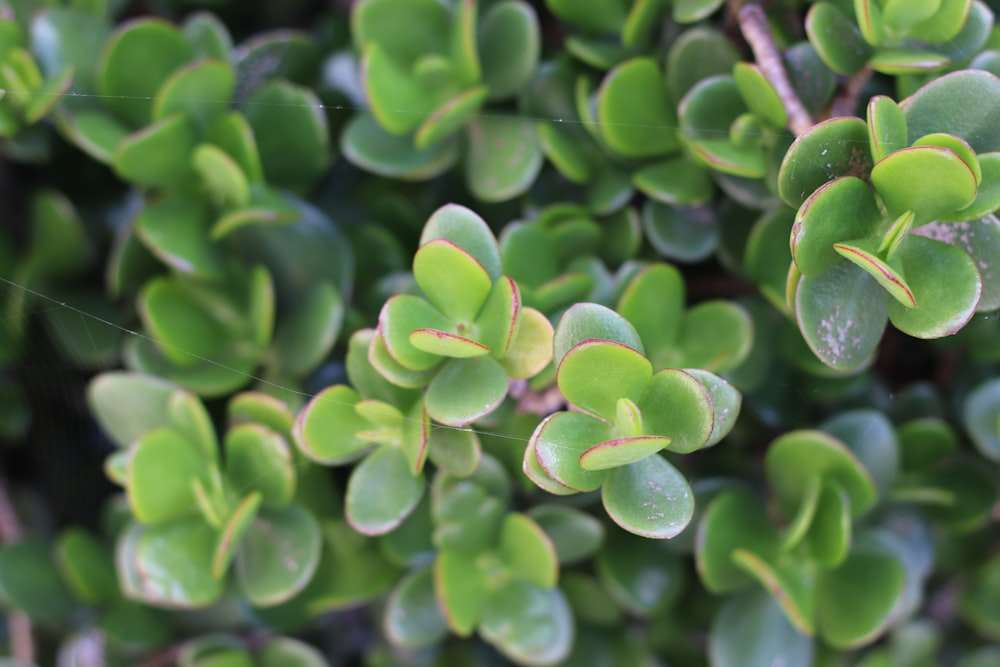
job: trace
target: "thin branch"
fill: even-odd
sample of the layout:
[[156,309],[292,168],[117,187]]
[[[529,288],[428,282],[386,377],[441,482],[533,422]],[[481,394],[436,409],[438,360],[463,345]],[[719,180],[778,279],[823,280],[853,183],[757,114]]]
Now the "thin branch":
[[848,79],[841,94],[835,99],[831,107],[830,114],[831,118],[835,117],[850,116],[854,115],[861,92],[873,75],[873,70],[868,64]]
[[739,0],[731,0],[731,7],[735,13],[743,36],[752,49],[757,63],[764,75],[774,88],[787,112],[790,130],[798,136],[807,131],[813,124],[812,119],[795,92],[789,80],[779,51],[772,36],[766,15],[760,5],[755,2],[743,2]]
[[[20,661],[34,665],[36,653],[31,620],[25,613],[18,611],[12,611],[7,614],[7,621],[12,657]],[[15,510],[8,491],[8,487],[5,479],[0,476],[0,544],[6,544],[15,542],[21,539],[24,533],[22,525]]]

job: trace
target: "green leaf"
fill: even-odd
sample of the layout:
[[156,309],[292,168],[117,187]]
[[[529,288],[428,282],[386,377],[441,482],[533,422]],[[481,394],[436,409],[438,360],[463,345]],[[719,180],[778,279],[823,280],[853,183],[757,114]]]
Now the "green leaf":
[[627,531],[646,537],[659,539],[675,537],[690,523],[694,509],[694,496],[684,476],[661,456],[653,455],[642,460],[610,471],[602,486],[602,499],[605,509],[612,520]]
[[995,461],[1000,460],[1000,411],[1000,380],[991,380],[983,383],[976,387],[966,398],[963,406],[962,417],[965,427],[978,451],[985,457]]
[[[848,240],[870,238],[875,235],[882,222],[882,214],[868,187],[861,179],[849,176],[838,178],[823,185],[804,202],[798,212],[792,228],[791,245],[793,258],[802,274],[808,277],[819,276],[843,261],[833,245]],[[851,211],[849,216],[845,215],[845,211]]]
[[439,552],[434,565],[434,581],[438,602],[449,628],[463,638],[469,636],[479,623],[485,606],[487,593],[484,581],[474,561],[462,554],[447,550]]
[[209,212],[204,202],[197,197],[170,195],[146,206],[139,214],[134,223],[135,231],[152,253],[169,266],[183,273],[212,277],[221,277],[223,273],[223,263],[218,250],[209,237]]
[[885,204],[891,216],[896,217],[908,211],[915,212],[917,226],[966,207],[975,200],[977,184],[974,172],[961,158],[949,149],[932,146],[919,146],[896,151],[875,165],[871,173],[872,184]]
[[670,445],[670,437],[652,435],[648,436],[621,437],[599,443],[586,450],[580,457],[580,465],[587,470],[601,470],[619,467],[640,461]]
[[663,543],[625,533],[615,536],[614,540],[606,543],[597,556],[595,566],[601,582],[615,602],[630,614],[643,618],[654,617],[676,603],[684,583],[679,560],[664,552]]
[[784,106],[776,91],[764,75],[759,66],[753,64],[740,62],[735,65],[733,71],[733,78],[742,98],[751,112],[770,127],[777,129],[784,128],[788,120]]
[[751,350],[754,332],[749,314],[741,307],[729,301],[713,300],[700,303],[693,307],[683,319],[678,344],[683,365],[710,371],[726,371],[735,368],[744,360]]
[[546,6],[554,14],[562,20],[590,31],[605,33],[617,33],[623,28],[627,15],[625,4],[620,0],[598,0],[585,6],[571,0],[546,0]]
[[800,277],[794,296],[795,309],[799,322],[799,327],[809,347],[818,358],[830,367],[843,370],[856,369],[872,358],[883,333],[887,319],[886,293],[870,275],[844,260],[819,277]]
[[310,400],[299,415],[295,423],[294,434],[295,443],[303,454],[321,463],[332,464],[351,460],[354,454],[368,445],[368,441],[357,434],[370,428],[370,423],[354,409],[361,398],[356,391],[344,385],[335,385],[325,389]]
[[421,246],[435,239],[446,239],[462,248],[478,261],[486,270],[492,281],[498,280],[502,273],[502,265],[499,247],[493,234],[486,222],[477,214],[466,207],[455,204],[446,204],[435,211],[427,221],[420,238]]
[[124,138],[129,134],[129,130],[110,115],[99,111],[84,111],[63,118],[60,127],[61,131],[82,150],[98,161],[107,164],[112,163],[115,149]]
[[553,341],[555,362],[559,364],[570,350],[578,344],[591,339],[603,340],[632,348],[640,353],[644,353],[641,339],[633,326],[624,318],[605,306],[594,303],[578,303],[570,307],[560,319],[556,327]]
[[824,481],[821,486],[815,513],[804,539],[811,557],[818,563],[826,567],[834,567],[840,565],[848,555],[848,551],[851,545],[851,507],[848,497],[836,482]]
[[426,148],[450,138],[478,114],[488,94],[486,86],[475,86],[452,97],[436,107],[428,114],[423,115],[424,119],[418,128],[414,136],[414,142],[417,148]]
[[632,181],[636,189],[655,200],[666,204],[683,205],[698,205],[707,203],[712,197],[714,189],[708,172],[700,168],[685,156],[658,162],[639,169],[632,175]]
[[173,426],[168,409],[171,396],[179,386],[163,378],[139,373],[119,371],[102,373],[91,382],[87,390],[87,401],[90,409],[103,429],[117,446],[124,448],[131,445],[147,432],[163,427]]
[[270,81],[257,89],[246,101],[243,111],[256,139],[264,174],[269,184],[297,192],[307,191],[326,172],[330,158],[329,133],[321,102],[312,90],[284,81]]
[[[190,46],[176,27],[161,19],[145,18],[123,24],[114,32],[105,47],[98,69],[98,91],[104,98],[104,103],[132,126],[143,126],[152,119],[152,108],[160,87],[174,71],[191,60],[194,54]],[[136,67],[136,63],[143,63],[143,67]]]
[[489,90],[489,99],[496,100],[511,97],[527,85],[537,66],[540,53],[540,29],[534,8],[529,4],[516,0],[506,0],[489,7],[484,14],[478,28],[478,52],[482,65],[482,78]]
[[598,93],[598,106],[597,111],[601,136],[611,149],[625,157],[648,157],[666,154],[680,149],[680,143],[676,133],[677,117],[669,101],[662,74],[652,58],[634,58],[614,68],[605,78]]
[[833,247],[837,253],[872,276],[900,304],[908,308],[914,307],[916,303],[913,293],[905,279],[899,258],[888,261],[883,260],[879,255],[880,243],[877,239],[863,239],[858,241],[836,243]]
[[303,589],[316,571],[320,558],[322,535],[319,524],[309,511],[298,505],[293,504],[281,509],[262,508],[248,529],[236,558],[236,572],[240,589],[251,605],[263,607],[272,606],[286,601]]
[[902,566],[893,556],[883,553],[855,550],[839,568],[820,574],[817,592],[817,619],[820,636],[832,646],[842,649],[850,649],[867,644],[884,631],[892,621],[899,597],[904,587],[906,574]]
[[579,459],[581,454],[595,444],[609,439],[612,435],[611,427],[604,422],[588,415],[572,412],[562,412],[551,415],[541,422],[531,437],[528,448],[534,450],[536,459],[542,471],[560,485],[576,491],[592,491],[599,487],[608,475],[607,471],[587,471],[580,466]]
[[721,493],[710,502],[699,524],[696,552],[696,564],[701,580],[709,591],[716,593],[726,593],[747,586],[752,580],[743,569],[733,563],[732,554],[738,549],[751,552],[769,561],[777,559],[780,546],[780,538],[765,511],[762,501],[748,491],[741,489],[731,489]]
[[342,296],[335,286],[322,280],[306,293],[293,311],[281,321],[275,340],[275,351],[280,368],[285,372],[298,376],[305,375],[321,363],[331,350],[341,329],[345,308]]
[[448,628],[437,602],[434,586],[434,569],[428,566],[413,571],[404,577],[394,589],[387,601],[384,619],[384,626],[387,637],[395,644],[410,648],[418,648],[435,644],[447,635]]
[[182,189],[193,183],[196,177],[191,162],[191,157],[196,145],[196,138],[193,127],[187,117],[179,113],[167,117],[125,137],[116,147],[113,157],[113,168],[120,177],[144,188]]
[[76,604],[52,560],[50,544],[40,539],[28,538],[5,545],[0,551],[0,596],[5,602],[26,613],[32,618],[48,626],[59,626],[68,622]]
[[416,148],[411,136],[392,134],[381,127],[371,114],[359,113],[354,115],[344,128],[340,138],[340,150],[351,163],[367,171],[387,177],[419,181],[431,179],[451,167],[459,158],[459,144],[457,140],[445,140],[425,148]]
[[227,478],[237,494],[242,496],[255,491],[260,493],[266,506],[282,507],[291,502],[295,491],[295,471],[291,450],[282,436],[263,426],[251,423],[234,426],[227,432],[224,445]]
[[192,46],[197,56],[224,60],[228,59],[232,50],[232,38],[223,22],[213,14],[207,11],[195,11],[189,15],[183,23],[182,30],[185,38]]
[[742,405],[742,395],[730,382],[708,371],[697,368],[688,368],[683,371],[696,378],[707,390],[712,404],[713,422],[711,434],[703,447],[709,447],[715,445],[731,431],[735,425]]
[[426,386],[433,377],[437,369],[433,366],[429,369],[417,371],[404,366],[394,359],[388,350],[381,332],[372,338],[369,350],[369,358],[374,370],[392,384],[401,388],[417,389]]
[[821,423],[820,428],[843,442],[854,454],[870,473],[880,497],[887,496],[899,473],[901,451],[905,451],[898,439],[893,425],[883,413],[873,409],[860,409],[842,413]]
[[762,591],[752,591],[728,599],[714,617],[709,634],[708,654],[713,667],[772,667],[777,664],[794,665],[813,664],[813,642],[811,638],[801,633],[788,619],[784,611],[771,596]]
[[513,512],[506,515],[500,530],[499,549],[500,558],[516,580],[523,581],[542,588],[551,588],[556,585],[559,572],[559,564],[554,545],[548,536],[534,520],[524,514]]
[[[95,605],[109,600],[118,594],[115,569],[111,552],[84,528],[74,527],[61,532],[55,544],[54,560],[63,580],[76,597],[88,604]],[[0,556],[0,570],[4,566]],[[5,587],[0,582],[0,590]]]
[[467,128],[468,148],[465,157],[465,176],[469,189],[478,200],[485,202],[496,202],[505,201],[525,193],[535,181],[543,164],[543,154],[535,120],[513,116],[492,114],[478,117],[470,121]]
[[215,121],[226,112],[235,88],[235,73],[230,63],[219,60],[203,60],[186,66],[173,73],[157,90],[153,104],[151,120],[158,121],[175,113],[181,113],[188,118],[199,134],[203,134]]
[[652,376],[652,367],[644,356],[630,347],[614,342],[592,339],[577,344],[564,355],[559,365],[557,380],[560,390],[569,402],[590,413],[609,421],[615,420],[618,399],[625,398],[637,403],[642,396]]
[[602,523],[590,514],[571,507],[552,504],[537,504],[528,511],[528,515],[545,531],[551,541],[560,565],[569,565],[589,558],[600,546],[604,539],[605,531]]
[[489,349],[494,358],[501,359],[510,353],[520,329],[519,325],[522,321],[521,300],[517,284],[512,278],[504,276],[493,283],[476,317],[474,324],[478,340]]
[[230,514],[218,535],[212,563],[212,574],[215,579],[223,579],[242,544],[243,539],[247,533],[256,517],[261,505],[261,495],[258,491],[246,496]]
[[425,396],[425,403],[428,414],[437,421],[452,426],[465,426],[494,411],[507,395],[509,380],[505,371],[491,356],[481,356],[467,359],[450,359],[443,364],[431,381]]
[[658,263],[643,268],[629,281],[619,300],[616,308],[635,328],[652,359],[658,362],[663,358],[664,352],[672,350],[679,335],[684,315],[685,287],[682,276],[676,268],[668,264]]
[[692,87],[700,81],[716,75],[725,75],[731,73],[734,65],[740,60],[740,54],[730,40],[719,31],[707,26],[693,26],[680,33],[672,45],[668,54],[666,64],[666,84],[672,100],[681,100]]
[[671,441],[669,447],[671,452],[688,453],[705,446],[712,434],[715,417],[711,394],[706,386],[693,375],[679,369],[662,369],[654,374],[638,405],[644,419],[644,430],[646,435],[657,435],[669,437]]
[[211,144],[203,144],[196,146],[192,156],[192,165],[206,187],[214,204],[219,208],[240,207],[248,205],[251,196],[249,183],[238,164],[223,150]]
[[843,176],[854,176],[864,179],[871,169],[872,161],[868,147],[869,139],[867,126],[860,118],[834,118],[815,125],[807,132],[797,138],[783,158],[778,177],[778,185],[781,198],[790,206],[799,207],[820,187],[830,181]]
[[197,446],[173,430],[162,428],[144,434],[132,449],[128,464],[127,483],[129,502],[136,519],[144,523],[160,523],[195,512],[197,506],[192,486],[193,480],[207,481],[208,463]]
[[91,94],[96,92],[96,81],[101,48],[107,44],[110,27],[105,20],[72,8],[49,6],[43,11],[35,12],[31,20],[30,39],[32,53],[47,80],[73,70],[73,92]]
[[479,630],[483,638],[494,645],[509,658],[518,664],[531,665],[549,665],[559,663],[569,654],[574,634],[572,613],[559,589],[542,589],[525,582],[516,581],[491,592],[483,610]]
[[327,663],[326,657],[316,648],[302,641],[287,637],[275,637],[270,639],[260,647],[256,657],[260,667],[325,667]]
[[791,516],[806,493],[806,488],[814,475],[835,482],[843,490],[849,500],[851,516],[858,517],[873,505],[877,497],[877,491],[871,474],[842,442],[825,433],[818,431],[800,430],[787,433],[772,442],[765,457],[765,468],[768,481],[786,515]]
[[888,310],[889,318],[896,327],[909,335],[921,338],[936,338],[953,334],[965,326],[975,312],[982,294],[982,280],[975,263],[962,249],[929,238],[913,235],[908,239],[905,249],[901,251],[902,267],[908,277],[908,283],[914,295],[916,306],[912,308],[905,308],[891,301]]
[[438,468],[458,477],[465,477],[473,474],[479,465],[482,455],[480,441],[474,430],[453,428],[433,428],[428,437],[428,455]]
[[731,554],[734,563],[748,572],[763,585],[782,608],[788,618],[801,633],[811,636],[815,631],[814,611],[816,599],[814,577],[808,570],[795,564],[785,565],[776,565],[751,552],[740,549]]
[[384,305],[379,317],[379,330],[388,353],[401,365],[412,370],[427,370],[441,362],[441,356],[417,348],[410,342],[410,334],[416,329],[425,329],[449,332],[454,329],[454,324],[422,298],[404,294],[391,297]]
[[219,598],[224,589],[224,582],[211,576],[216,537],[214,529],[197,516],[154,526],[132,523],[119,537],[116,558],[116,565],[123,594],[132,599],[161,607],[187,609],[206,607]]
[[[427,53],[441,53],[448,42],[448,34],[451,29],[449,12],[444,6],[434,0],[416,0],[412,2],[395,0],[364,0],[351,14],[351,32],[356,44],[362,48],[371,43],[377,43],[386,50],[391,57],[402,63],[412,63]],[[419,31],[413,28],[419,25]]]
[[900,107],[890,97],[879,95],[870,99],[867,108],[867,120],[870,139],[870,149],[874,161],[878,162],[893,152],[904,148],[908,145],[906,119]]
[[260,157],[253,131],[244,115],[237,112],[230,112],[219,118],[209,130],[207,137],[208,141],[220,148],[236,162],[250,183],[258,183],[264,181],[263,170],[260,161]]
[[866,65],[873,52],[871,46],[867,43],[853,18],[844,13],[839,7],[829,2],[819,2],[812,5],[806,17],[805,28],[810,41],[825,64],[838,74],[851,75]]
[[[664,257],[684,262],[696,262],[705,259],[717,249],[720,238],[719,218],[708,207],[686,207],[663,205],[655,201],[647,200],[643,206],[641,222],[646,237],[652,246]],[[708,172],[698,168],[707,177]]]
[[927,134],[943,132],[956,136],[966,141],[976,153],[994,151],[1000,148],[1000,130],[988,110],[1000,102],[1000,78],[981,70],[964,70],[944,75],[922,87],[915,93],[900,103],[907,120],[909,141],[912,142]]
[[448,318],[461,324],[472,322],[480,311],[491,289],[490,275],[475,258],[455,243],[444,239],[435,239],[421,246],[414,257],[413,270],[415,279],[432,304]]
[[424,492],[425,483],[422,476],[414,476],[406,456],[400,450],[383,445],[370,454],[354,468],[348,482],[346,500],[346,516],[353,529],[367,535],[380,535],[393,530],[410,514],[419,502]]

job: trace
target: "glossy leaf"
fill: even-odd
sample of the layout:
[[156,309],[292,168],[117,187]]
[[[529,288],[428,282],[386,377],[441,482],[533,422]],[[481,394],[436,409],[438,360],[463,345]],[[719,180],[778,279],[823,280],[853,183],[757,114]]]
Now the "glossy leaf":
[[346,505],[347,519],[356,530],[367,535],[379,535],[390,531],[400,524],[416,506],[423,494],[425,483],[422,476],[414,476],[405,455],[392,447],[383,446],[366,457],[352,472],[347,488]]
[[212,577],[212,563],[215,547],[215,531],[198,516],[149,527],[136,523],[131,524],[119,538],[116,558],[120,583],[125,595],[145,603],[163,607],[187,609],[204,607],[215,601],[223,593],[224,583]]
[[[802,274],[809,277],[819,276],[843,261],[833,245],[843,241],[868,238],[875,234],[882,221],[882,215],[868,187],[861,179],[854,177],[841,177],[823,185],[805,201],[799,209],[792,228],[791,245],[793,258]],[[844,216],[845,209],[853,213],[849,216]]]
[[620,65],[607,74],[598,94],[599,100],[597,111],[601,136],[611,149],[626,157],[648,157],[665,154],[680,149],[680,144],[676,134],[677,118],[668,101],[668,96],[662,75],[653,60],[648,58],[635,58]]
[[579,465],[579,456],[596,443],[611,439],[611,428],[604,422],[584,414],[569,412],[562,412],[551,415],[540,424],[532,435],[529,449],[533,449],[538,463],[545,474],[561,485],[576,491],[590,491],[598,488],[608,475],[607,471],[587,471]]
[[995,75],[979,70],[965,70],[944,75],[923,87],[900,103],[906,117],[910,143],[925,135],[937,132],[945,132],[965,140],[978,153],[993,151],[1000,148],[1000,130],[986,110],[990,105],[1000,103],[1000,80]]
[[194,182],[195,174],[191,164],[191,155],[196,145],[196,136],[189,120],[183,114],[173,114],[126,137],[117,145],[113,157],[113,166],[117,174],[123,178],[145,188],[182,188]]
[[912,276],[908,282],[916,301],[916,307],[907,309],[894,302],[889,302],[888,315],[894,326],[910,335],[922,338],[936,338],[953,334],[964,326],[975,312],[982,294],[982,281],[974,261],[961,249],[935,240],[915,235],[908,239],[906,250],[902,255],[902,269]]
[[528,83],[537,66],[541,48],[540,29],[534,8],[525,2],[509,0],[489,7],[483,14],[478,30],[478,52],[482,65],[482,78],[489,90],[490,100],[503,99],[514,95]]
[[224,446],[227,478],[237,492],[241,496],[253,491],[259,492],[265,505],[282,508],[292,500],[295,489],[295,473],[291,450],[282,436],[262,426],[255,424],[244,424],[233,427],[227,432]]
[[385,634],[396,644],[407,647],[420,647],[434,644],[447,634],[448,629],[438,605],[434,587],[434,570],[427,566],[409,574],[398,584],[388,599],[384,619]]
[[173,73],[160,87],[156,93],[152,109],[151,120],[156,121],[178,112],[187,116],[199,132],[205,132],[214,121],[226,111],[235,88],[235,73],[231,65],[221,60],[205,60],[184,67]]
[[611,470],[602,486],[602,501],[609,516],[620,526],[630,532],[647,537],[660,539],[674,537],[684,529],[692,518],[694,507],[694,496],[685,477],[661,456],[653,455],[631,464]]
[[174,431],[167,429],[157,429],[142,436],[133,448],[128,464],[128,484],[130,505],[136,517],[144,523],[159,523],[194,512],[196,507],[192,486],[194,480],[205,480],[207,474],[206,463],[198,447]]
[[462,248],[480,263],[494,282],[499,278],[502,272],[502,266],[499,246],[488,225],[479,215],[467,208],[456,204],[447,204],[436,210],[427,221],[421,234],[420,241],[421,246],[435,239],[446,239]]
[[812,5],[806,17],[805,28],[811,42],[826,65],[839,74],[849,75],[859,70],[866,64],[872,53],[871,47],[865,40],[856,22],[833,3],[821,2]]
[[247,530],[236,558],[236,572],[241,591],[252,605],[264,607],[275,605],[287,600],[304,588],[316,570],[320,557],[322,535],[319,524],[309,511],[298,505],[293,504],[281,509],[263,508]]
[[645,393],[637,404],[644,418],[644,430],[647,435],[662,435],[670,438],[670,452],[688,453],[705,446],[712,434],[715,420],[713,403],[708,388],[693,375],[679,369],[663,369],[654,374]]
[[486,603],[487,590],[476,565],[467,556],[449,551],[442,551],[435,562],[434,569],[435,588],[440,607],[449,628],[460,636],[469,636],[479,623]]
[[642,354],[627,346],[608,341],[591,340],[578,343],[566,353],[559,365],[557,380],[561,391],[568,401],[588,412],[609,421],[614,419],[619,399],[626,398],[634,402],[640,399],[652,376],[652,367]]
[[343,461],[364,447],[369,443],[357,434],[368,429],[370,424],[354,409],[361,397],[352,389],[344,385],[335,385],[326,389],[313,397],[300,414],[295,424],[294,435],[296,444],[303,453],[310,458],[328,464]]
[[864,122],[856,118],[835,118],[818,124],[796,139],[783,158],[778,178],[779,191],[782,199],[790,206],[799,207],[822,185],[841,176],[853,176],[864,178],[871,168],[872,161],[868,147],[868,130]]
[[129,372],[108,372],[97,376],[88,387],[87,394],[88,404],[102,427],[118,447],[127,447],[146,433],[160,427],[172,426],[168,410],[171,395],[180,388],[175,384],[159,377]]
[[888,554],[858,551],[851,554],[842,566],[835,570],[824,573],[819,579],[816,611],[820,635],[831,645],[844,649],[866,644],[887,628],[905,580],[905,572],[898,561]]
[[568,565],[585,559],[594,553],[603,541],[605,531],[602,523],[591,515],[576,509],[553,504],[539,504],[531,508],[527,514],[545,531],[551,541],[560,565]]
[[568,605],[558,589],[542,589],[524,582],[515,582],[492,593],[484,609],[479,630],[484,639],[494,644],[500,651],[519,664],[532,665],[542,665],[555,664],[568,655],[574,634],[572,616]]
[[491,288],[491,280],[485,269],[468,253],[459,246],[444,239],[437,239],[422,245],[414,257],[413,271],[415,279],[432,304],[447,317],[458,322],[471,322],[480,311]]
[[848,262],[842,262],[816,278],[802,277],[795,292],[795,308],[802,333],[811,350],[827,365],[843,370],[858,368],[872,357],[884,330],[887,316],[887,295],[880,285],[866,273]]
[[470,190],[477,199],[484,202],[506,201],[526,192],[535,181],[542,166],[543,158],[541,145],[534,121],[506,115],[489,115],[472,119],[467,128],[468,148],[465,158],[465,176]]
[[495,410],[507,395],[509,381],[505,371],[491,356],[481,356],[467,359],[450,359],[443,364],[428,387],[425,399],[425,404],[429,415],[439,422],[453,426],[465,426]]
[[578,303],[569,308],[560,319],[555,329],[554,346],[554,359],[558,366],[571,348],[578,344],[591,339],[608,341],[632,348],[640,353],[644,352],[641,340],[635,329],[626,319],[604,306],[593,303]]
[[963,208],[972,203],[976,194],[976,180],[974,172],[960,157],[950,150],[933,146],[921,146],[896,151],[872,167],[871,182],[893,217],[912,210],[917,216],[917,225],[934,220],[941,216]]
[[366,170],[384,176],[409,180],[427,180],[446,170],[457,161],[459,154],[457,140],[442,141],[426,148],[416,148],[411,137],[392,134],[381,127],[370,114],[360,113],[354,115],[343,130],[340,139],[340,148],[345,157],[353,164]]
[[802,633],[790,622],[782,609],[773,598],[762,591],[753,591],[728,599],[714,618],[709,636],[708,651],[712,666],[718,667],[770,667],[776,664],[812,664],[814,651],[812,639]]
[[876,497],[876,488],[870,473],[842,442],[824,433],[816,431],[794,431],[779,437],[769,447],[765,460],[765,469],[770,485],[783,508],[790,515],[806,492],[806,486],[813,475],[836,482],[846,495],[850,503],[851,516],[859,516],[874,504]]
[[[105,103],[133,126],[142,126],[150,121],[153,104],[160,86],[170,74],[193,58],[193,51],[179,30],[172,25],[160,19],[145,18],[132,21],[121,26],[113,34],[106,46],[98,68],[98,90],[105,98]],[[141,69],[134,66],[136,62],[145,63]]]

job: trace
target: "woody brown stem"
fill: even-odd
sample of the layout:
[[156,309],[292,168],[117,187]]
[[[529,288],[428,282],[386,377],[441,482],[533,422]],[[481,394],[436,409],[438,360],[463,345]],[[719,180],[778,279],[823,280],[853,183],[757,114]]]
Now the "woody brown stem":
[[787,113],[790,128],[795,135],[801,135],[813,126],[813,121],[792,87],[783,63],[781,55],[775,43],[765,14],[760,5],[755,2],[736,0],[730,0],[730,8],[735,15],[744,38],[753,51],[757,64],[778,95]]

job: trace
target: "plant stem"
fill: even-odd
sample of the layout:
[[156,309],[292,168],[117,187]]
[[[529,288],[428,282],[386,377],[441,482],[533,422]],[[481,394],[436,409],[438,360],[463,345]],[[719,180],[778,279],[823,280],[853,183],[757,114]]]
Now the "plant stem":
[[837,117],[854,115],[858,102],[861,91],[873,75],[873,71],[868,64],[848,79],[841,94],[834,101],[830,110],[830,117]]
[[773,39],[766,15],[760,5],[756,2],[740,0],[730,0],[730,8],[736,16],[742,34],[754,53],[757,64],[776,91],[788,115],[789,127],[796,136],[803,134],[813,125],[812,119],[795,92],[789,80],[779,51]]
[[[31,619],[24,613],[16,610],[7,613],[7,621],[12,657],[20,661],[31,664],[35,662],[35,649]],[[15,510],[8,491],[6,480],[0,476],[0,544],[6,544],[15,542],[23,538],[23,528]]]

